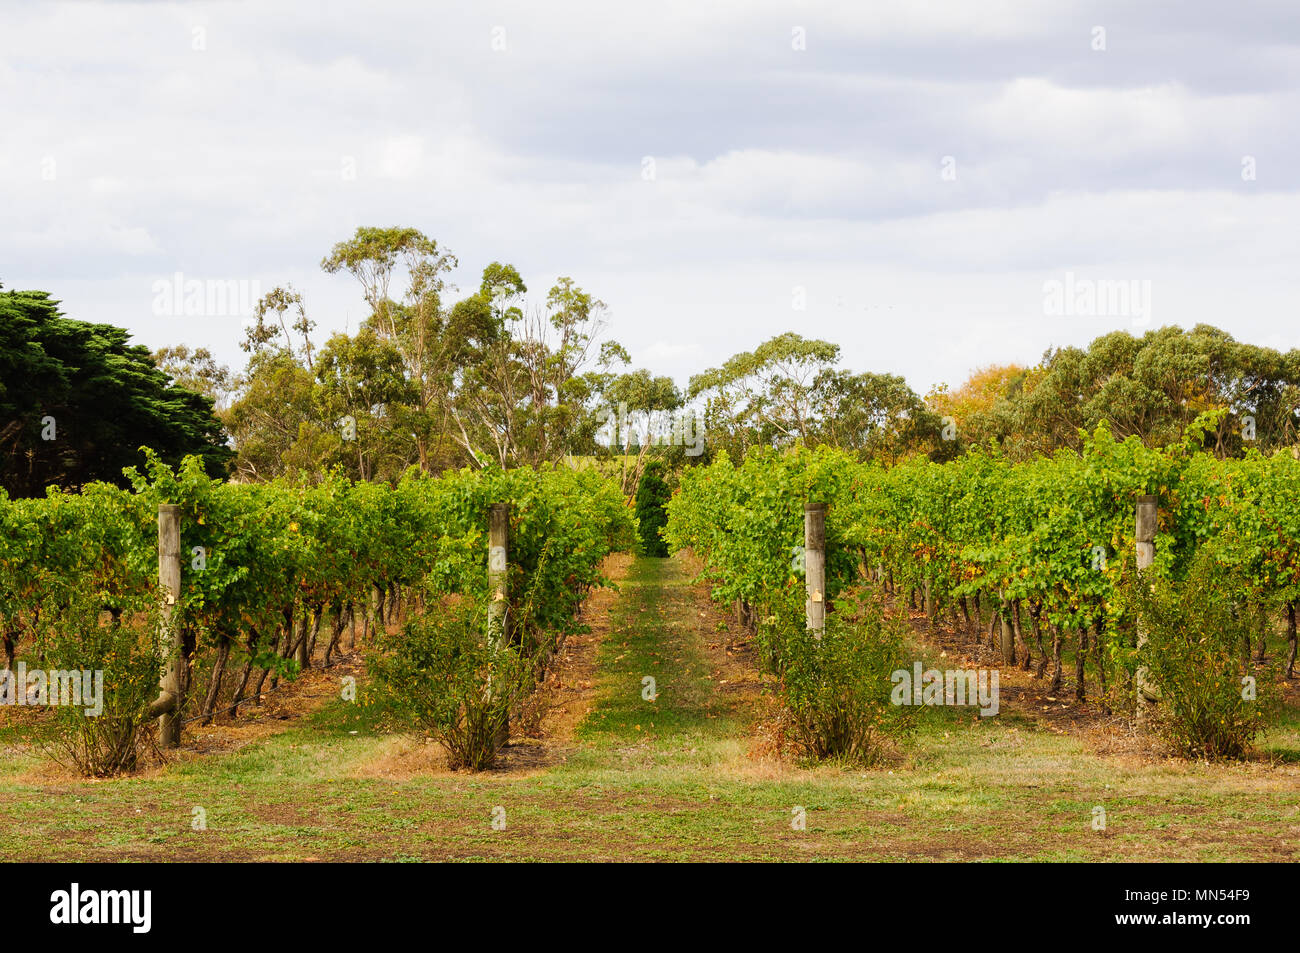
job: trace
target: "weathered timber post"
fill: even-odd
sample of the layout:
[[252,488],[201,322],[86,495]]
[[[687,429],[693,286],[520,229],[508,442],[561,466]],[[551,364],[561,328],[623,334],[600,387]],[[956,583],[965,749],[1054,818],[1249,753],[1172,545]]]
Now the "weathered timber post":
[[[508,540],[510,503],[491,504],[489,518],[489,548],[488,571],[490,598],[488,613],[488,642],[496,649],[504,648],[508,641],[507,585],[508,581]],[[507,715],[497,732],[496,743],[498,748],[507,745],[509,738],[509,720]],[[487,688],[491,692],[491,682]]]
[[[1140,574],[1153,564],[1155,553],[1154,541],[1157,527],[1157,497],[1153,495],[1143,495],[1138,498],[1136,509],[1135,538],[1137,567]],[[1157,698],[1149,681],[1146,666],[1139,664],[1135,678],[1137,693],[1136,720],[1140,728],[1148,721],[1152,706]],[[1140,617],[1137,621],[1137,648],[1140,654],[1145,647],[1148,638],[1144,621]]]
[[489,637],[499,643],[504,643],[505,635],[507,600],[508,532],[509,527],[510,505],[505,503],[491,505],[489,527],[489,553],[488,568],[491,599],[488,612],[489,628]]
[[161,695],[156,705],[161,703],[166,709],[159,715],[159,732],[160,746],[166,748],[179,748],[181,731],[182,687],[182,664],[180,643],[173,619],[174,609],[180,594],[181,578],[180,545],[180,509],[178,505],[160,503],[158,513],[158,579],[164,593],[162,612],[161,653],[164,660],[164,667],[160,682]]
[[806,625],[819,639],[825,628],[825,525],[826,503],[807,503],[804,508],[805,522],[804,564],[807,594],[806,607]]

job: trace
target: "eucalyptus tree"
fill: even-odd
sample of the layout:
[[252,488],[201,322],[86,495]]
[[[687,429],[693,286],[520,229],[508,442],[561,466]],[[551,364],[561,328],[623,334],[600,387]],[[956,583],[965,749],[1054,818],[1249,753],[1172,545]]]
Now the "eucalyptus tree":
[[710,433],[741,455],[752,445],[785,444],[808,439],[814,424],[817,380],[822,373],[833,368],[840,356],[840,346],[822,340],[806,339],[794,332],[786,332],[767,341],[751,352],[743,352],[728,359],[722,366],[707,370],[690,378],[687,400],[704,399],[706,426]]
[[810,443],[823,443],[855,453],[859,457],[892,463],[911,453],[928,452],[942,446],[942,421],[907,384],[901,376],[871,373],[854,373],[844,370],[825,370],[815,379],[813,409],[815,422]]
[[[648,370],[640,369],[628,373],[601,375],[596,379],[597,405],[591,419],[598,432],[592,436],[618,454],[619,483],[624,493],[629,495],[638,484],[647,465],[647,456],[653,448],[659,448],[661,456],[672,458],[684,456],[686,438],[699,436],[692,420],[688,428],[683,415],[673,419],[686,406],[683,396],[672,377],[652,376]],[[634,448],[637,456],[628,463]]]

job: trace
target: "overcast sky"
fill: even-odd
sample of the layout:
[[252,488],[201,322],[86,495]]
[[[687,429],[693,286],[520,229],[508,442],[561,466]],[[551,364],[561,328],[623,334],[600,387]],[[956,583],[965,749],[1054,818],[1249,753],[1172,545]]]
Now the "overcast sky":
[[[840,343],[848,368],[903,374],[918,393],[992,362],[1035,362],[1049,345],[1081,344],[1112,330],[1212,322],[1241,339],[1285,349],[1300,346],[1297,285],[1300,280],[1300,2],[866,1],[862,2],[443,3],[6,4],[0,15],[0,283],[52,291],[71,317],[129,327],[140,344],[207,346],[231,366],[242,366],[240,315],[155,314],[156,281],[241,280],[264,291],[289,281],[303,292],[321,338],[365,317],[360,291],[350,277],[321,273],[320,258],[359,225],[414,225],[458,255],[457,287],[468,293],[493,259],[517,265],[537,306],[557,276],[566,275],[610,305],[610,335],[630,349],[635,365],[685,378],[786,329]],[[1068,276],[1078,282],[1133,281],[1134,301],[1123,314],[1047,313],[1045,287]]]

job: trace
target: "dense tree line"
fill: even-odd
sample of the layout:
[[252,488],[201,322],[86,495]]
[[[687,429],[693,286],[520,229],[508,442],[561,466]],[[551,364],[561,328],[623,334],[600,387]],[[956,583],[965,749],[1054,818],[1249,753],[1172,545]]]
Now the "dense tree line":
[[223,417],[239,451],[236,468],[244,478],[265,479],[290,471],[336,467],[359,480],[393,479],[410,465],[430,473],[460,467],[539,465],[592,449],[601,401],[635,391],[646,376],[618,372],[630,359],[618,343],[600,339],[607,323],[606,306],[567,277],[559,278],[539,308],[527,307],[525,281],[514,266],[493,261],[483,269],[478,288],[466,297],[452,301],[447,277],[458,261],[436,241],[411,228],[360,228],[351,239],[336,244],[321,264],[328,273],[347,273],[358,281],[370,314],[355,334],[335,334],[317,349],[310,338],[314,326],[301,296],[291,288],[277,288],[262,299],[242,347],[251,355],[237,398]]
[[1210,325],[1102,335],[1088,346],[1051,349],[1033,367],[1011,364],[980,369],[955,390],[941,385],[922,398],[899,376],[845,369],[838,345],[787,331],[696,375],[683,390],[669,377],[632,367],[628,351],[608,337],[607,305],[564,276],[536,303],[515,266],[495,261],[482,268],[477,287],[457,296],[449,278],[459,262],[447,248],[413,228],[363,228],[331,248],[320,267],[356,280],[368,315],[356,331],[318,340],[307,303],[291,286],[277,287],[261,299],[241,345],[250,357],[243,373],[233,374],[206,350],[177,344],[150,355],[121,329],[69,320],[45,292],[0,292],[0,484],[13,496],[40,494],[49,483],[75,487],[95,478],[121,482],[121,467],[139,462],[138,447],[153,446],[165,461],[199,453],[210,471],[250,481],[335,469],[354,479],[392,481],[412,465],[425,472],[552,464],[572,456],[613,474],[630,497],[651,457],[664,458],[669,485],[683,466],[709,462],[722,452],[739,461],[752,447],[827,446],[887,466],[921,454],[942,462],[992,444],[1013,460],[1080,446],[1081,433],[1106,422],[1119,437],[1136,436],[1150,447],[1171,443],[1204,411],[1223,411],[1204,448],[1222,458],[1295,446],[1300,428],[1300,354],[1244,344]]
[[232,454],[209,397],[174,383],[155,363],[146,347],[129,344],[129,333],[116,327],[73,320],[63,316],[55,299],[41,291],[0,291],[0,486],[12,497],[39,496],[49,484],[75,488],[95,479],[123,484],[122,468],[140,462],[139,447],[152,446],[163,460],[177,463],[185,454],[197,454],[210,474],[223,474]]
[[1012,365],[982,369],[955,391],[939,388],[926,397],[929,408],[953,421],[955,433],[950,455],[968,446],[995,443],[1014,459],[1026,459],[1064,447],[1077,450],[1082,444],[1081,432],[1089,432],[1105,421],[1118,437],[1137,436],[1147,447],[1174,443],[1203,412],[1221,411],[1215,427],[1204,435],[1204,447],[1220,458],[1238,456],[1251,445],[1266,453],[1295,445],[1300,424],[1300,349],[1287,352],[1241,343],[1217,328],[1201,324],[1188,331],[1170,325],[1137,337],[1118,330],[1095,339],[1087,349],[1071,347],[1050,350],[1032,369]]

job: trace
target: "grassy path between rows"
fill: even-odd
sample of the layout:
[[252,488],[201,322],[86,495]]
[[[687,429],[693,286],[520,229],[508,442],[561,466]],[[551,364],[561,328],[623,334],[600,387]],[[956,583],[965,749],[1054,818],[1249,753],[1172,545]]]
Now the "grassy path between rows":
[[[728,650],[725,623],[680,559],[635,559],[593,617],[581,720],[562,736],[513,745],[502,769],[480,775],[455,774],[440,767],[435,747],[394,726],[388,713],[333,699],[303,718],[231,751],[192,756],[137,777],[104,782],[82,782],[50,770],[19,727],[0,728],[0,858],[7,860],[361,860],[674,860],[949,859],[1142,860],[1300,860],[1300,764],[1300,726],[1293,721],[1270,742],[1281,760],[1210,767],[1099,752],[1079,737],[1055,733],[1011,712],[989,720],[952,710],[925,710],[914,744],[878,769],[804,768],[756,755],[754,720],[766,711],[751,653]],[[1093,808],[1107,810],[1107,830],[1092,830]],[[795,806],[806,811],[806,831],[791,828]],[[197,807],[203,811],[207,830],[193,830]]]

